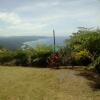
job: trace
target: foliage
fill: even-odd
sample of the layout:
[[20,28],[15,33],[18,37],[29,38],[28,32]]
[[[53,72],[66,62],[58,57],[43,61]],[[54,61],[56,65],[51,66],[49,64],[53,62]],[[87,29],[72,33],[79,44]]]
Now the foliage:
[[63,66],[67,65],[70,65],[70,61],[71,55],[72,52],[70,48],[66,46],[67,47],[62,47],[59,51],[60,57],[60,61],[61,65],[65,65]]
[[73,34],[70,38],[70,39],[66,41],[70,41],[68,42],[69,44],[68,45],[70,46],[72,50],[76,51],[80,51],[85,49],[95,56],[98,56],[96,55],[100,54],[100,30],[99,29],[93,30],[85,29],[81,29],[83,30],[79,30],[77,33],[73,33]]
[[100,73],[100,56],[98,57],[96,58],[98,59],[94,60],[95,61],[91,64],[96,70],[96,71]]
[[74,52],[72,54],[72,58],[74,61],[76,65],[84,65],[85,66],[90,64],[92,60],[91,57],[90,53],[86,50],[82,50],[84,51]]
[[53,47],[51,45],[39,44],[34,48],[34,52],[37,54],[31,58],[34,59],[32,61],[32,65],[43,66],[47,66],[47,60],[48,56],[50,56],[53,50]]
[[47,66],[49,64],[52,68],[52,66],[67,65],[73,65],[71,66],[77,65],[81,66],[85,65],[85,66],[89,65],[94,64],[95,68],[99,65],[98,63],[100,60],[99,61],[100,53],[100,30],[98,29],[93,29],[81,28],[78,32],[74,33],[73,33],[71,37],[65,41],[66,46],[61,46],[63,47],[56,46],[56,52],[58,53],[53,53],[53,47],[52,45],[48,45],[39,43],[38,45],[33,48],[28,48],[28,47],[18,50],[13,51],[9,50],[7,50],[3,48],[0,49],[0,64],[3,65],[11,65],[28,66]]
[[0,64],[3,65],[8,65],[12,66],[10,65],[25,66],[34,66],[32,65],[41,66],[46,66],[47,64],[47,60],[48,56],[52,53],[52,46],[50,46],[43,44],[38,44],[35,48],[23,49],[16,50],[14,51],[4,49],[0,49]]
[[52,68],[56,67],[57,69],[59,67],[60,63],[60,57],[59,53],[55,52],[57,53],[54,53],[49,56],[47,61],[49,66]]
[[16,65],[18,65],[27,66],[31,64],[31,58],[32,52],[28,50],[17,50],[16,53],[15,57],[16,61]]
[[16,54],[11,51],[7,50],[1,50],[0,53],[0,64],[4,64],[13,60],[15,55]]
[[94,61],[94,59],[98,59],[97,58],[100,54],[100,29],[92,29],[82,28],[78,31],[79,32],[73,33],[71,37],[65,41],[66,45],[72,50],[71,53],[72,51],[72,55],[71,59],[70,59],[74,66],[75,64],[78,65],[76,64],[81,65],[87,65]]

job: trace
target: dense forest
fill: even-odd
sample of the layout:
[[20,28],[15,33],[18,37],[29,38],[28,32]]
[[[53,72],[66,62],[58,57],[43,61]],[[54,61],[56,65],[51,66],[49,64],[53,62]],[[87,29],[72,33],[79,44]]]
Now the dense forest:
[[48,67],[48,66],[53,68],[55,65],[56,67],[63,66],[87,66],[87,68],[93,68],[97,70],[99,73],[100,69],[100,29],[96,29],[80,28],[77,32],[72,34],[70,37],[71,38],[66,39],[64,43],[66,45],[62,46],[56,46],[56,52],[53,52],[53,45],[50,45],[40,44],[33,48],[18,49],[14,51],[12,50],[6,49],[2,47],[1,46],[0,53],[0,65],[7,65],[11,66],[15,65],[20,66],[35,66]]

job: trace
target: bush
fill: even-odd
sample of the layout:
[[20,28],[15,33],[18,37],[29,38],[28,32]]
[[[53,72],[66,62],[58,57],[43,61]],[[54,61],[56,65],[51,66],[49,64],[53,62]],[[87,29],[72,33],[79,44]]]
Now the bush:
[[[16,65],[27,66],[31,63],[31,57],[30,56],[31,56],[30,52],[28,50],[18,50],[16,51],[16,56],[15,56],[15,59],[16,59]],[[30,59],[29,58],[30,58]]]
[[39,55],[38,53],[36,57],[32,58],[33,59],[32,62],[32,66],[37,66],[46,67],[47,65],[47,60],[48,56],[52,53],[44,53],[46,54],[41,54]]
[[62,47],[59,51],[60,57],[60,61],[61,65],[66,66],[66,65],[70,65],[70,62],[71,58],[70,60],[71,56],[71,52],[72,52],[70,48],[66,47]]
[[44,45],[45,44],[41,44],[37,45],[35,48],[31,49],[33,48],[27,49],[21,50],[23,49],[12,51],[6,50],[4,49],[0,50],[0,64],[3,65],[7,65],[12,66],[10,65],[25,66],[35,66],[33,65],[39,66],[43,66],[43,67],[47,66],[47,60],[48,56],[50,56],[52,52],[52,46]]
[[100,55],[96,60],[95,59],[91,65],[93,66],[93,69],[94,67],[99,74],[100,72]]
[[72,54],[72,59],[71,59],[74,64],[77,65],[82,66],[86,66],[90,64],[92,60],[90,54],[87,50],[82,50],[84,51],[74,52]]
[[58,68],[60,65],[60,57],[59,53],[56,53],[52,54],[49,56],[47,61],[49,66],[52,68]]
[[32,65],[35,66],[33,65],[38,66],[45,67],[49,64],[47,64],[47,59],[51,54],[53,50],[52,46],[43,44],[38,44],[34,49],[35,55],[32,56]]
[[3,65],[6,63],[10,62],[14,59],[15,55],[15,53],[11,51],[5,50],[1,51],[0,52],[0,64]]
[[83,28],[78,31],[79,32],[73,33],[73,34],[70,38],[65,41],[66,45],[68,45],[72,50],[77,52],[80,51],[84,50],[85,49],[90,52],[93,56],[98,56],[100,53],[100,29],[91,29]]

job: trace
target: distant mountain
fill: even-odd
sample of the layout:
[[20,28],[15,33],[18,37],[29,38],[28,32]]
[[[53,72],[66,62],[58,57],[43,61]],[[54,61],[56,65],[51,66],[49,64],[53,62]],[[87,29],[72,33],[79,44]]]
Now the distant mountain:
[[46,38],[42,36],[13,36],[11,37],[0,37],[0,47],[3,47],[9,49],[14,49],[12,50],[20,48],[21,46],[21,44],[22,46],[24,42],[31,41],[37,41],[35,40]]
[[[34,47],[38,44],[42,43],[48,45],[52,45],[53,43],[53,37],[45,37],[47,38],[43,38],[33,41],[29,41],[24,43],[24,45],[28,45],[32,47]],[[55,38],[56,45],[63,45],[66,38],[69,38],[67,37],[61,37],[63,36],[59,37],[61,36],[56,36],[56,40]]]
[[[27,45],[33,47],[39,43],[43,43],[49,45],[49,44],[53,44],[53,37],[38,36],[14,36],[12,37],[0,37],[0,47],[1,47],[14,50],[17,49],[21,48],[22,46]],[[57,37],[56,35],[56,45],[62,45],[65,39],[69,37]]]

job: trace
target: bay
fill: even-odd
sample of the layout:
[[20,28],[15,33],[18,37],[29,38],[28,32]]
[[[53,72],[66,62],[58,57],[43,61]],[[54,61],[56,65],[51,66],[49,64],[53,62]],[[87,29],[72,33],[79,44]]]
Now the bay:
[[[34,47],[39,44],[53,45],[53,37],[44,37],[46,38],[39,39],[35,41],[28,41],[23,43],[23,47],[27,45],[27,46]],[[66,39],[69,37],[56,37],[55,42],[56,40],[56,45],[64,45],[65,38]]]

